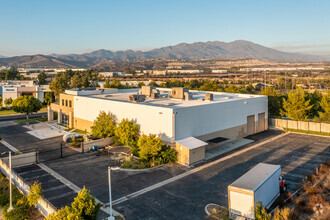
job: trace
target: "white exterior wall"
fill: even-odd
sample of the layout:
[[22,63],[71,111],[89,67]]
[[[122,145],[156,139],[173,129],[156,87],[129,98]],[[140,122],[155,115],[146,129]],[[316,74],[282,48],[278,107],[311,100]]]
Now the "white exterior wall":
[[101,111],[110,112],[115,115],[118,122],[125,118],[136,120],[137,124],[140,124],[141,133],[150,134],[156,134],[161,136],[163,140],[168,141],[172,141],[173,131],[173,119],[172,121],[173,110],[169,108],[158,107],[144,104],[133,103],[120,101],[116,101],[89,97],[76,96],[74,99],[74,117],[90,121],[94,121],[97,117]]
[[281,168],[279,168],[269,179],[258,188],[255,191],[254,196],[255,201],[255,206],[256,208],[257,202],[262,202],[263,206],[267,206],[270,207],[277,197],[280,195],[279,178],[281,175]]
[[177,140],[191,136],[195,137],[239,126],[243,125],[247,123],[247,116],[251,115],[255,115],[255,119],[257,122],[259,113],[265,113],[266,120],[268,120],[267,105],[267,96],[260,96],[260,97],[241,99],[226,100],[225,102],[211,103],[203,105],[181,108],[174,109],[175,115],[175,139]]
[[12,98],[12,100],[16,99],[18,96],[18,94],[17,87],[10,87],[2,86],[2,103],[4,107],[5,105],[4,103],[6,99]]

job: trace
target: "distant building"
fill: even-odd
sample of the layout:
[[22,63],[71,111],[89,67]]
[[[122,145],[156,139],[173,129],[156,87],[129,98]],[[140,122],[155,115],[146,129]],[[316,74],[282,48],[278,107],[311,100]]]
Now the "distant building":
[[198,70],[188,69],[184,69],[186,70],[180,69],[181,70],[175,69],[177,70],[167,70],[167,73],[173,73],[180,74],[178,73],[187,74],[194,74],[203,73],[203,70]]
[[104,77],[106,78],[111,77],[124,76],[126,75],[125,72],[100,72],[99,74]]
[[227,70],[212,70],[212,73],[227,73]]
[[43,99],[46,93],[52,91],[49,89],[49,85],[41,85],[41,86],[33,84],[33,81],[6,81],[8,82],[4,82],[0,83],[0,95],[2,98],[2,102],[3,106],[6,99],[12,98],[12,100],[13,100],[21,96],[28,95],[34,96],[34,97],[38,99],[42,102],[44,101]]
[[151,73],[154,75],[166,75],[167,73],[167,71],[165,70],[155,70]]

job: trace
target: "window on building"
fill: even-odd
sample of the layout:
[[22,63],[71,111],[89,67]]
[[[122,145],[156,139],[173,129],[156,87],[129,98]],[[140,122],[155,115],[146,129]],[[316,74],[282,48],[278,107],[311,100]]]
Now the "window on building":
[[66,106],[68,106],[68,100],[66,100]]
[[72,101],[70,99],[69,103],[69,107],[72,107]]
[[64,106],[64,99],[62,99],[62,106]]

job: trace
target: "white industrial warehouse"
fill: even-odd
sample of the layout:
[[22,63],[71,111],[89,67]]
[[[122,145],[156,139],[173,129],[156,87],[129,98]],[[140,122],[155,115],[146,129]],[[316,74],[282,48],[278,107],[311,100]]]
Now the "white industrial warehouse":
[[[200,147],[205,148],[206,142],[211,139],[222,138],[233,140],[268,129],[267,96],[244,94],[237,94],[217,92],[194,91],[190,91],[186,88],[175,88],[167,89],[144,86],[140,89],[128,89],[124,90],[112,89],[75,89],[67,90],[59,96],[59,104],[53,103],[48,110],[48,116],[49,120],[53,120],[53,113],[57,112],[59,123],[67,124],[70,127],[88,131],[101,111],[110,112],[115,115],[117,120],[120,121],[125,118],[132,119],[139,125],[142,133],[149,134],[157,134],[165,141],[172,143],[177,143],[178,149],[182,151],[183,148],[188,149],[188,158],[184,158],[181,162],[188,165],[200,159],[191,159],[195,153],[200,154]],[[188,146],[183,146],[179,143],[193,143],[192,139],[204,142]]]

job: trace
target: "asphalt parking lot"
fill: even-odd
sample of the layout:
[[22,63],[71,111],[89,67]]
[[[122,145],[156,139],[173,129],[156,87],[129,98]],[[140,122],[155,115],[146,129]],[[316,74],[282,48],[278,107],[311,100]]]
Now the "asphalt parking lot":
[[[298,189],[302,179],[309,173],[314,172],[316,167],[330,158],[329,144],[330,138],[291,133],[272,141],[201,170],[142,194],[136,197],[132,198],[126,196],[153,185],[177,176],[191,170],[186,167],[177,164],[143,171],[134,171],[116,170],[112,171],[112,181],[113,199],[116,200],[125,197],[127,201],[119,202],[113,207],[128,219],[201,219],[205,217],[204,207],[209,203],[214,203],[227,206],[227,186],[258,163],[262,162],[280,164],[284,175],[288,182],[288,190],[292,192]],[[57,155],[51,161],[47,156],[43,163],[57,173],[81,188],[85,185],[97,199],[104,203],[108,203],[108,184],[107,170],[110,163],[107,156],[98,156],[95,152],[81,154],[73,151],[72,155],[62,158]],[[41,140],[25,132],[28,130],[20,125],[10,124],[6,126],[0,126],[0,134],[6,141],[21,151],[27,151],[37,148],[43,150],[58,149],[61,137],[52,138]],[[62,185],[56,188],[59,183],[51,176],[38,168],[32,167],[17,171],[29,180],[38,179],[51,189],[47,195],[54,203],[56,207],[60,207],[71,202],[75,194]],[[269,131],[247,137],[247,138],[256,141],[244,147],[248,147],[267,139],[278,135],[282,132]],[[58,198],[52,194],[57,192],[63,197]],[[6,149],[0,144],[0,150]],[[31,173],[29,169],[36,169]]]
[[128,219],[203,219],[206,214],[204,210],[205,206],[210,203],[215,203],[223,206],[227,206],[227,186],[257,164],[263,162],[277,164],[281,165],[284,176],[288,181],[288,190],[292,192],[296,191],[299,187],[303,178],[308,174],[312,172],[322,163],[330,159],[330,138],[305,135],[292,133],[282,137],[274,141],[243,153],[183,178],[141,195],[130,199],[114,206],[115,209],[121,213]]

